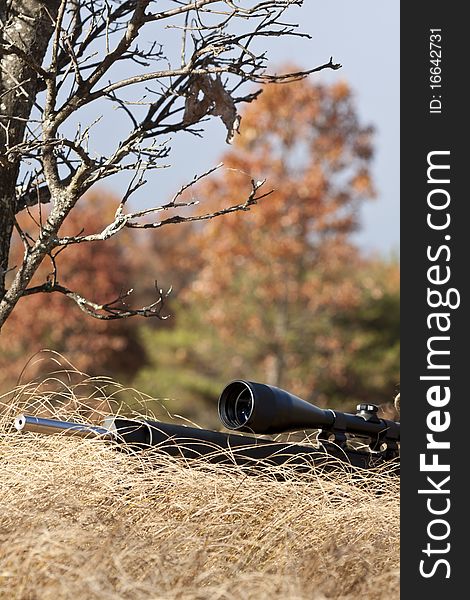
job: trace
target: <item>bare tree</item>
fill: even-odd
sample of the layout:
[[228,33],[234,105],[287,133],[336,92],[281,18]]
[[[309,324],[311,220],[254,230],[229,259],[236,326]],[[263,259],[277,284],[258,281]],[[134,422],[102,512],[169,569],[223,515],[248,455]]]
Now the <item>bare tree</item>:
[[[259,48],[267,37],[302,36],[294,25],[284,21],[286,11],[293,5],[301,5],[304,0],[124,0],[8,0],[0,4],[0,329],[21,297],[42,292],[65,294],[87,313],[97,318],[112,319],[135,315],[160,316],[165,293],[157,288],[156,303],[134,310],[126,305],[127,292],[107,305],[94,302],[61,285],[54,258],[59,251],[78,243],[109,239],[124,228],[159,228],[171,223],[208,219],[233,211],[246,210],[269,192],[262,190],[263,181],[253,182],[251,193],[218,212],[188,212],[184,192],[207,172],[182,187],[169,202],[143,210],[130,210],[128,200],[145,182],[145,172],[160,167],[169,154],[168,135],[183,131],[201,135],[198,125],[209,116],[219,117],[225,125],[229,143],[240,125],[237,104],[254,100],[259,92],[243,91],[243,83],[293,80],[315,71],[340,68],[331,60],[308,71],[279,76],[267,73],[267,57]],[[114,220],[102,231],[89,235],[61,236],[60,228],[84,193],[96,183],[123,171],[129,172],[130,183],[116,209]],[[95,121],[82,126],[79,119],[89,119],[93,105],[101,110],[105,101],[121,109],[129,123],[126,131],[111,150],[102,155],[91,149]],[[37,235],[26,234],[19,226],[17,214],[38,206]],[[24,243],[23,261],[18,265],[9,264],[11,238],[15,229]],[[45,257],[51,261],[51,273],[42,284],[31,286],[32,278]],[[167,57],[161,40],[177,35],[178,51],[174,57]]]

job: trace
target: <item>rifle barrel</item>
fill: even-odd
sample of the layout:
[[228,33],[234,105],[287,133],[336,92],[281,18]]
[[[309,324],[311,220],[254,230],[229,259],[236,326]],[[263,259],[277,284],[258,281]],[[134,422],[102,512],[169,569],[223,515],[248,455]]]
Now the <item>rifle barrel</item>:
[[85,438],[96,437],[107,440],[116,440],[115,434],[105,427],[96,426],[89,424],[82,424],[22,414],[16,417],[14,423],[15,428],[19,431],[26,431],[44,434],[61,434],[69,436],[76,436]]
[[378,454],[340,448],[332,444],[322,445],[318,447],[294,443],[284,443],[252,436],[220,432],[154,421],[144,420],[140,421],[113,416],[105,417],[102,426],[89,425],[44,418],[22,414],[16,418],[14,424],[19,432],[33,432],[45,434],[60,434],[68,436],[91,437],[118,442],[118,447],[140,449],[155,447],[163,453],[188,459],[204,459],[210,462],[252,467],[288,465],[296,470],[307,471],[316,466],[326,470],[335,469],[341,464],[348,463],[353,466],[367,469],[385,463],[384,459]]

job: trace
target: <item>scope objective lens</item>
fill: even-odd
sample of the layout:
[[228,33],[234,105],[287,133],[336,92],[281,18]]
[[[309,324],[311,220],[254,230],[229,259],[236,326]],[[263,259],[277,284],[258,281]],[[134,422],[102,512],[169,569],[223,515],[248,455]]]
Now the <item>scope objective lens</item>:
[[253,408],[253,400],[250,391],[247,389],[243,389],[237,397],[235,401],[234,411],[234,415],[237,422],[237,426],[242,426],[246,424],[251,415]]

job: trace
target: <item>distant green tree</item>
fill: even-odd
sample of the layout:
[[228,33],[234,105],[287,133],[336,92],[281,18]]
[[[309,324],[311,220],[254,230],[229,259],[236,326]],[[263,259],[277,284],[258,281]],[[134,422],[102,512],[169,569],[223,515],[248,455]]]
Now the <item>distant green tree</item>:
[[400,374],[400,273],[398,259],[394,258],[389,260],[376,259],[365,264],[360,274],[363,285],[363,290],[361,302],[357,310],[339,316],[340,325],[347,334],[352,343],[352,351],[347,357],[347,376],[345,386],[335,391],[357,402],[369,402],[383,405],[384,409],[393,410],[392,405],[395,395],[399,392]]
[[[300,336],[297,329],[291,332],[289,342],[303,356],[290,376],[297,378],[299,387],[311,375],[312,363],[316,364],[318,387],[309,395],[300,394],[306,399],[318,404],[353,411],[359,402],[371,402],[379,405],[393,417],[393,399],[399,388],[400,377],[399,302],[399,266],[397,260],[376,259],[370,260],[363,259],[355,275],[361,293],[355,308],[336,311],[334,317],[326,313],[311,320]],[[218,426],[215,404],[222,389],[231,379],[244,378],[266,382],[265,374],[256,337],[241,328],[240,335],[231,344],[206,317],[204,305],[174,306],[173,328],[152,330],[147,324],[141,331],[141,339],[147,350],[149,364],[140,370],[134,382],[135,387],[152,396],[161,398],[172,413],[178,413],[207,426]],[[306,336],[322,335],[328,328],[330,345],[312,355],[308,346],[302,344]],[[292,390],[291,384],[287,383],[286,388]],[[328,362],[328,369],[321,369]]]
[[147,352],[148,364],[139,370],[133,382],[133,387],[146,394],[161,401],[173,415],[178,414],[195,421],[200,425],[215,427],[219,424],[215,407],[218,396],[228,378],[233,378],[227,362],[227,350],[221,342],[214,327],[206,325],[195,310],[189,310],[173,303],[174,312],[173,327],[155,328],[146,323],[141,329],[141,339]]

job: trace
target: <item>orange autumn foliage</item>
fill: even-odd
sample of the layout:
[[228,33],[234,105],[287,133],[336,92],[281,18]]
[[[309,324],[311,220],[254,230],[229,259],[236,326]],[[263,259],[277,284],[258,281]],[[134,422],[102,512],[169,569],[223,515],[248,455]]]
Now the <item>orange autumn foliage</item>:
[[335,315],[352,309],[360,304],[362,287],[354,272],[361,269],[362,259],[349,237],[357,228],[361,203],[375,196],[369,168],[372,157],[372,128],[359,123],[352,93],[347,84],[321,85],[303,80],[287,85],[267,85],[259,99],[245,110],[240,131],[233,148],[223,156],[224,170],[200,186],[199,193],[203,205],[222,206],[245,194],[251,179],[267,179],[266,187],[275,191],[248,212],[237,213],[211,221],[197,232],[198,257],[204,262],[199,274],[184,296],[186,300],[204,306],[206,321],[215,326],[219,334],[242,358],[243,368],[261,376],[269,383],[286,386],[308,398],[317,398],[323,379],[344,377],[348,343],[335,323]]
[[[131,320],[101,321],[87,316],[69,299],[59,294],[40,293],[22,298],[3,330],[0,339],[0,372],[5,385],[16,383],[26,362],[42,349],[50,349],[62,354],[77,368],[93,375],[131,374],[145,362],[145,353],[137,337],[136,330]],[[124,235],[107,241],[76,244],[58,254],[56,260],[59,283],[98,303],[109,302],[131,287],[130,257],[135,250],[132,246],[135,242],[130,236]],[[61,232],[62,235],[90,234],[100,231],[109,223],[115,201],[110,195],[102,192],[94,192],[74,209]],[[41,356],[36,356],[28,366],[24,378],[29,379],[55,367],[50,361],[40,360]],[[36,210],[29,215],[22,215],[20,225],[23,231],[36,235],[39,216]],[[43,263],[31,285],[41,285],[52,273],[52,263],[48,260]],[[24,247],[17,235],[12,252],[20,258]],[[43,211],[42,219],[47,212],[47,207]]]

